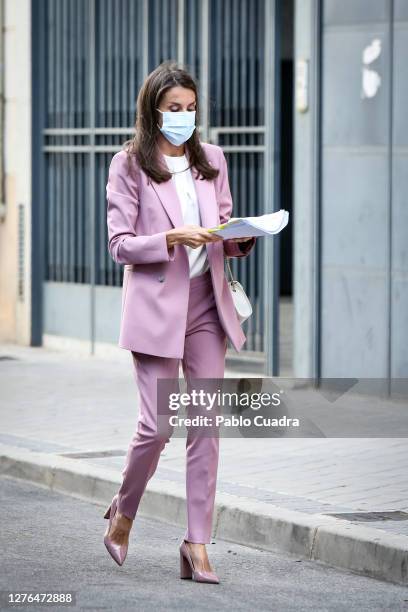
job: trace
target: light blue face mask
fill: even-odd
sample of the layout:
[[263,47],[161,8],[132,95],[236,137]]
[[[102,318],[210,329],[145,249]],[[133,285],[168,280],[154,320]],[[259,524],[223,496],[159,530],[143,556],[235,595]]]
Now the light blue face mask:
[[163,112],[157,109],[163,116],[163,124],[161,128],[157,123],[160,130],[170,143],[177,146],[182,144],[190,138],[195,129],[195,119],[196,111],[165,111]]

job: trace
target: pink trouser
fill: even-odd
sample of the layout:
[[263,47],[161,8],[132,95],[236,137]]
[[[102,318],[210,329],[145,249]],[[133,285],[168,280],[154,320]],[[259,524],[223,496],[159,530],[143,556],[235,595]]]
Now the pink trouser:
[[[169,442],[172,431],[166,437],[157,429],[157,379],[162,378],[179,378],[179,359],[156,356],[136,352],[132,352],[140,399],[140,412],[136,431],[128,449],[122,483],[118,493],[118,512],[134,520],[142,496],[148,481],[154,475],[163,447]],[[206,273],[190,279],[190,287],[186,333],[182,366],[187,386],[191,378],[215,378],[222,379],[224,375],[227,338],[219,320],[213,290],[210,269]],[[219,435],[196,435],[193,430],[188,430],[186,442],[186,469],[187,527],[184,538],[189,541],[197,543],[210,543],[216,486],[219,450]]]

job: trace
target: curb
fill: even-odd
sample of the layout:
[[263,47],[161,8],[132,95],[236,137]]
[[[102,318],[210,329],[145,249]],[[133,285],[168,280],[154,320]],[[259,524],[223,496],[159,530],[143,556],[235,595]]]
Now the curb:
[[[374,578],[404,585],[408,585],[408,537],[389,533],[376,529],[351,524],[346,521],[318,514],[311,515],[285,509],[262,502],[217,492],[212,537],[274,552],[293,554],[308,560],[318,561],[335,567],[349,570]],[[24,480],[101,505],[109,505],[122,480],[120,471],[85,463],[78,460],[0,444],[0,474]],[[186,521],[185,487],[166,480],[150,480],[139,507],[138,514],[185,527]]]

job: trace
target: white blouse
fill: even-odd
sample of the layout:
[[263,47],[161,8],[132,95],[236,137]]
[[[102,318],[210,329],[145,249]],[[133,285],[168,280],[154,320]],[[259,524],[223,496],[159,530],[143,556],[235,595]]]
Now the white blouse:
[[[171,176],[175,185],[181,206],[183,221],[185,225],[193,224],[201,226],[201,220],[197,197],[194,182],[191,171],[188,167],[188,161],[186,155],[176,157],[164,155],[164,158],[171,172],[186,170],[183,172],[177,172]],[[190,271],[190,278],[197,276],[204,273],[208,270],[209,266],[207,255],[206,245],[204,244],[196,248],[194,248],[184,245],[188,255]]]

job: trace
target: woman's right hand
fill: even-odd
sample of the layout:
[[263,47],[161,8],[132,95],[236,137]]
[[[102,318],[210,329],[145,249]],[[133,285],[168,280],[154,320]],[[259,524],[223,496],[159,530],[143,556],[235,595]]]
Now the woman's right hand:
[[224,239],[221,237],[216,235],[204,228],[198,225],[186,225],[168,231],[166,234],[167,245],[169,249],[176,244],[183,244],[192,248],[196,248],[208,242],[215,242]]

